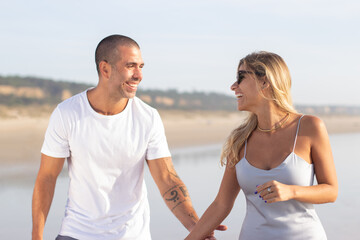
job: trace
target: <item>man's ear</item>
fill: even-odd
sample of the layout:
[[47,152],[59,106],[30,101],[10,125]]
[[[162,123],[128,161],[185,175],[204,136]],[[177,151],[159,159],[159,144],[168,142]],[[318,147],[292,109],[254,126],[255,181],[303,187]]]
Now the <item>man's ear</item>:
[[99,64],[99,70],[102,77],[106,79],[109,79],[111,74],[111,66],[108,62],[104,61],[101,61]]

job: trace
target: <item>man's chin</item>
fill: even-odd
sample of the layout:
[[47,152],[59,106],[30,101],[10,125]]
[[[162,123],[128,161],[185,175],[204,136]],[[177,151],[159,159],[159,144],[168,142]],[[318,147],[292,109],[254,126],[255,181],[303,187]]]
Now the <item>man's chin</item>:
[[129,93],[127,94],[127,98],[131,99],[135,97],[136,96],[136,92],[132,93]]

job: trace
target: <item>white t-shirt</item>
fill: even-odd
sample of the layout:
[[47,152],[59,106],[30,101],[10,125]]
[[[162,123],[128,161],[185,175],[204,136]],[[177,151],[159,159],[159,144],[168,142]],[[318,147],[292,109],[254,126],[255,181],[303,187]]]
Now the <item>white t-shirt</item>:
[[67,158],[70,179],[68,197],[63,221],[60,234],[83,240],[146,240],[151,239],[149,225],[149,208],[146,188],[144,180],[144,166],[145,160],[151,160],[170,156],[162,122],[157,111],[137,98],[129,99],[127,106],[121,113],[109,116],[99,114],[93,110],[88,101],[86,90],[59,104],[52,114],[41,151],[45,155],[58,158]]

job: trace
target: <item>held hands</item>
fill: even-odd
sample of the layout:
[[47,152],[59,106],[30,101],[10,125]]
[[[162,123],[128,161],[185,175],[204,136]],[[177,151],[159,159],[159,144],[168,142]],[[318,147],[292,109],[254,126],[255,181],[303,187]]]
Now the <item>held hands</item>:
[[262,185],[258,185],[256,189],[255,194],[259,194],[259,197],[263,199],[266,203],[271,203],[290,200],[294,197],[294,191],[293,186],[289,185],[286,185],[274,180],[267,182]]
[[[206,238],[200,239],[203,240],[216,240],[215,235],[214,237],[214,232],[212,232],[212,233],[205,237]],[[219,226],[215,228],[215,230],[224,231],[226,231],[227,230],[227,226],[223,225],[219,225]],[[188,235],[185,240],[190,239],[194,239],[194,236],[190,236]]]
[[[228,230],[227,229],[227,226],[225,225],[220,225],[216,228],[215,229],[215,230],[224,231]],[[214,236],[214,232],[212,232],[211,235],[207,236],[204,240],[216,240],[216,238]]]

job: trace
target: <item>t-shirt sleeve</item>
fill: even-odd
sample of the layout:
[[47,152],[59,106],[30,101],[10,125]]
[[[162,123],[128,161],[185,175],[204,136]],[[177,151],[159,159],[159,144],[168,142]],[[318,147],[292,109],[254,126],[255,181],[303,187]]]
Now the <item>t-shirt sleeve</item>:
[[41,153],[51,157],[60,158],[65,158],[70,156],[69,145],[67,135],[59,107],[57,107],[52,114],[50,118],[49,124],[45,134],[45,138],[42,146]]
[[151,131],[150,138],[146,155],[146,159],[148,160],[152,160],[160,158],[169,157],[171,156],[168,146],[165,134],[165,130],[163,124],[163,123],[159,114],[156,110],[154,110],[153,119],[153,127]]

